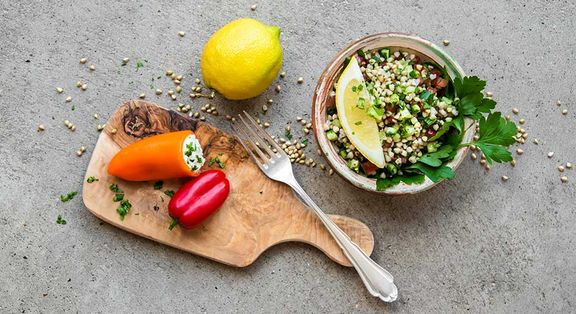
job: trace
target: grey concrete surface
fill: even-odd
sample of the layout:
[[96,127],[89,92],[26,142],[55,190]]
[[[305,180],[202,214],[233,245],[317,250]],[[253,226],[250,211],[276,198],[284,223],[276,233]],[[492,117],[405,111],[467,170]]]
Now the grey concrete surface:
[[[245,313],[464,313],[567,313],[576,311],[576,169],[565,172],[570,182],[561,185],[557,165],[576,160],[574,73],[576,69],[576,10],[574,1],[368,1],[356,3],[349,1],[161,1],[157,2],[105,1],[1,1],[0,23],[0,313],[49,313],[72,312],[130,313],[172,312]],[[296,173],[314,199],[329,212],[348,215],[364,221],[373,230],[376,242],[373,258],[394,273],[401,297],[395,304],[384,304],[368,295],[354,270],[339,266],[315,249],[303,244],[282,244],[269,250],[250,267],[238,270],[152,242],[107,225],[89,213],[79,197],[68,203],[60,203],[59,194],[81,190],[82,178],[98,135],[95,129],[123,101],[146,91],[150,100],[170,107],[175,104],[165,96],[154,97],[150,85],[167,90],[172,84],[165,78],[151,82],[169,67],[188,76],[182,85],[189,89],[199,74],[199,56],[204,42],[216,28],[238,17],[253,17],[281,27],[287,77],[278,81],[284,90],[241,103],[214,100],[222,114],[258,110],[268,96],[275,100],[267,117],[276,133],[298,115],[309,115],[314,85],[328,60],[351,40],[374,32],[397,31],[414,33],[440,44],[444,38],[452,41],[447,49],[468,72],[485,78],[502,112],[518,106],[530,136],[516,167],[496,166],[488,174],[468,158],[458,170],[457,178],[420,195],[390,198],[359,192],[337,176],[327,177],[319,169],[297,168]],[[98,68],[92,74],[77,62],[83,56]],[[78,126],[73,134],[62,125],[67,118]],[[90,86],[82,93],[73,84],[80,79]],[[89,151],[79,159],[74,152],[84,144]],[[54,224],[59,213],[68,221],[67,225]],[[136,71],[135,61],[148,60],[143,69]],[[226,128],[223,119],[208,118],[214,124]],[[132,58],[128,67],[120,67],[122,57]],[[76,111],[63,100],[71,94]],[[35,127],[42,122],[47,130],[39,134]],[[57,85],[65,89],[63,96],[55,93]],[[306,80],[301,86],[295,83],[300,75]],[[505,184],[500,179],[502,174],[511,177]],[[184,39],[177,36],[179,30],[187,31]],[[540,138],[540,145],[531,144],[532,138]],[[254,2],[259,6],[254,13],[249,8]],[[545,156],[550,150],[556,152],[552,159]],[[195,109],[205,101],[194,101]]]

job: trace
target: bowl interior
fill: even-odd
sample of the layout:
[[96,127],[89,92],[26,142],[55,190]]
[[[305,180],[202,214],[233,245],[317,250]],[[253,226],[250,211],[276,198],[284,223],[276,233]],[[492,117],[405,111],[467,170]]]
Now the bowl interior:
[[[360,49],[390,48],[393,52],[398,50],[407,51],[415,54],[425,61],[430,61],[446,68],[448,74],[452,79],[465,76],[464,71],[450,56],[439,47],[426,40],[413,35],[394,33],[380,33],[357,40],[339,52],[326,68],[319,79],[314,95],[312,113],[313,127],[316,138],[321,150],[329,163],[338,174],[357,187],[370,191],[386,194],[396,195],[417,193],[428,189],[437,184],[426,178],[422,184],[409,185],[402,183],[382,191],[376,191],[376,180],[362,176],[349,169],[332,144],[325,136],[323,126],[326,120],[326,112],[328,108],[335,106],[335,98],[332,93],[334,85],[343,69],[345,59],[355,54]],[[466,154],[468,148],[461,148],[453,160],[446,165],[455,170],[462,161]],[[471,119],[465,118],[465,125],[466,132],[463,137],[464,142],[471,141],[474,133],[474,128],[470,128],[473,122]]]

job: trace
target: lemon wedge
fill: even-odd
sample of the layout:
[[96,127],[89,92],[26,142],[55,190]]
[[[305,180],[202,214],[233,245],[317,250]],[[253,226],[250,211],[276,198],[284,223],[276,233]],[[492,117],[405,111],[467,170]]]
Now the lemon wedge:
[[376,120],[367,113],[366,109],[371,106],[370,97],[365,88],[357,86],[363,86],[364,79],[359,65],[355,57],[352,57],[349,63],[342,73],[336,85],[336,102],[337,114],[346,135],[350,141],[362,155],[379,168],[383,168],[385,164],[384,153],[380,142],[378,126]]

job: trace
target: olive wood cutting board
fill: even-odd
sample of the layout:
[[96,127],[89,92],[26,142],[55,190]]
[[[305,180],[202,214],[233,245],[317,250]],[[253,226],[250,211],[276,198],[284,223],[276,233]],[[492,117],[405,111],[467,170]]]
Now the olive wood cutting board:
[[[108,121],[98,140],[86,172],[83,189],[83,200],[86,206],[94,215],[115,226],[143,237],[226,264],[239,267],[248,266],[264,251],[275,244],[291,241],[305,242],[318,248],[334,261],[346,266],[351,266],[346,257],[319,220],[295,195],[289,187],[266,177],[247,155],[237,138],[205,123],[145,101],[131,100],[121,105]],[[187,230],[177,227],[170,231],[168,227],[171,221],[166,208],[170,197],[163,193],[166,189],[177,190],[183,180],[166,180],[161,190],[155,190],[152,182],[127,182],[107,174],[107,166],[112,157],[122,148],[145,137],[163,133],[188,129],[194,131],[203,148],[206,160],[218,156],[225,164],[224,171],[229,179],[231,187],[230,195],[220,210],[195,229]],[[369,255],[373,251],[374,242],[373,235],[367,226],[359,221],[348,217],[331,215],[332,219]],[[122,222],[116,210],[119,204],[112,201],[113,193],[108,189],[111,183],[117,183],[125,192],[125,197],[133,204],[131,209]],[[88,176],[95,176],[99,181],[86,183]],[[219,168],[215,162],[212,166],[204,165],[203,169]]]

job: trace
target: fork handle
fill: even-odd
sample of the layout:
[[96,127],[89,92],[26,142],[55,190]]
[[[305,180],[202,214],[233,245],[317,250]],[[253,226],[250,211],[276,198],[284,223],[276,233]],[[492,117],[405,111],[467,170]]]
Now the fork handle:
[[338,227],[315,203],[295,180],[292,182],[288,183],[293,189],[304,201],[307,205],[311,207],[336,241],[352,264],[360,276],[367,289],[373,296],[377,297],[386,302],[392,302],[396,300],[398,293],[397,288],[393,282],[393,276],[364,253],[358,245],[351,240],[349,236]]

